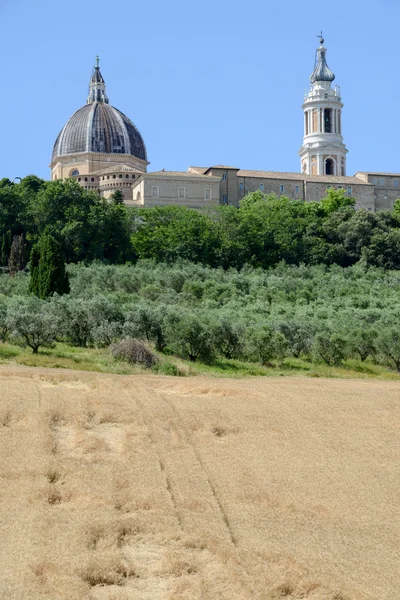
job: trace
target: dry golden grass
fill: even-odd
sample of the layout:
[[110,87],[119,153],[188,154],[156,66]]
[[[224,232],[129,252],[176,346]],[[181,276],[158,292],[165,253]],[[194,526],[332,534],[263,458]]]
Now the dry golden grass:
[[400,597],[399,550],[399,468],[400,388],[397,382],[281,378],[232,380],[201,377],[180,379],[155,376],[121,376],[8,366],[0,367],[0,597],[9,600],[281,600],[393,600]]

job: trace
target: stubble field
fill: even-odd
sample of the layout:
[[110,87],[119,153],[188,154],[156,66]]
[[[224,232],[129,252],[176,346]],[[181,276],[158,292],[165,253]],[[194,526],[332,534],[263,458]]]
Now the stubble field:
[[246,600],[301,599],[314,600],[392,600],[400,595],[399,429],[400,425],[400,390],[398,382],[285,378],[221,379],[202,377],[180,379],[157,376],[121,376],[7,366],[0,367],[0,597],[9,600]]

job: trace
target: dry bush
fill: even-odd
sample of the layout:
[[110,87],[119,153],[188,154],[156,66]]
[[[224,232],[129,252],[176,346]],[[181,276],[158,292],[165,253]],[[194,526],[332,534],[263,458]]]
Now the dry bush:
[[146,367],[147,368],[152,368],[158,361],[157,357],[146,345],[143,341],[132,338],[127,338],[116,344],[111,346],[111,352],[113,357],[118,360],[122,360],[130,363],[131,364],[138,364]]

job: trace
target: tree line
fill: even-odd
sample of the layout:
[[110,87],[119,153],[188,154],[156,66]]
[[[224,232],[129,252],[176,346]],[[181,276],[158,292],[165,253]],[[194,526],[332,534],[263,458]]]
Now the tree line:
[[33,248],[44,234],[51,235],[59,246],[66,263],[90,262],[96,259],[108,264],[133,263],[140,259],[150,259],[171,264],[180,259],[215,267],[242,269],[246,265],[267,269],[283,261],[292,265],[337,264],[344,267],[355,265],[361,258],[369,265],[392,269],[400,269],[400,201],[396,201],[393,210],[374,213],[363,210],[356,211],[354,200],[346,196],[343,190],[329,189],[325,198],[318,202],[306,202],[254,192],[241,201],[240,207],[220,206],[202,212],[175,206],[140,209],[126,208],[117,192],[111,202],[101,198],[95,193],[84,189],[74,180],[45,181],[29,175],[16,184],[7,179],[0,180],[0,266],[13,274],[27,266]]
[[367,266],[363,260],[351,267],[345,268],[335,265],[295,266],[282,263],[268,270],[247,266],[242,269],[216,269],[182,260],[172,265],[151,260],[140,260],[135,265],[73,264],[68,266],[70,293],[65,295],[54,294],[45,301],[29,293],[30,280],[29,273],[21,272],[12,277],[0,274],[0,339],[30,346],[35,353],[42,346],[59,341],[82,347],[107,347],[126,338],[144,339],[149,346],[166,355],[172,354],[188,360],[215,363],[223,359],[234,359],[267,365],[276,365],[289,358],[339,365],[351,357],[359,364],[370,361],[400,370],[400,276],[398,272]]

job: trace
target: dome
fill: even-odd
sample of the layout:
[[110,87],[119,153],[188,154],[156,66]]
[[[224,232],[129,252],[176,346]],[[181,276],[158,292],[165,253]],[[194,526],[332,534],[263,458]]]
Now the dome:
[[316,83],[317,81],[330,82],[334,81],[335,75],[328,66],[326,60],[326,48],[323,47],[324,40],[321,34],[320,41],[320,46],[317,50],[317,58],[314,70],[310,78],[312,84]]
[[93,70],[89,86],[89,93],[87,104],[74,113],[59,134],[53,148],[52,163],[58,157],[89,152],[111,154],[127,154],[147,162],[146,149],[142,138],[138,130],[128,117],[114,107],[110,105],[105,91],[106,87],[99,66],[99,60],[96,56],[96,65]]
[[60,132],[54,145],[52,156],[53,162],[56,157],[85,152],[128,154],[147,162],[146,149],[142,138],[138,130],[128,117],[112,106],[103,102],[93,102],[84,106],[75,112]]

